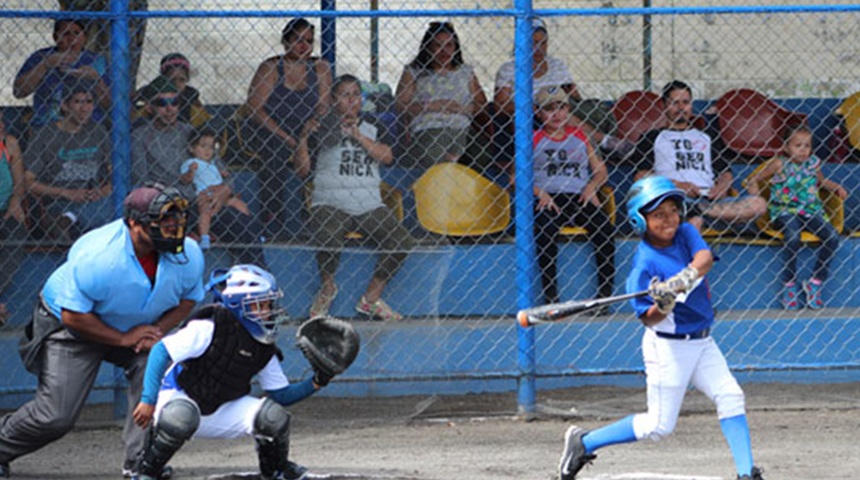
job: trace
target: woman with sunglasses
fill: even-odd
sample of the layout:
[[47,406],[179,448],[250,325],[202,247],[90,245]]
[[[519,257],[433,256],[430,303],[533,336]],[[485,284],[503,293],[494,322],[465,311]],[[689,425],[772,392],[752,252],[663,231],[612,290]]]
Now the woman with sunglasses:
[[473,117],[485,108],[487,100],[472,66],[464,63],[458,35],[450,22],[431,22],[423,37],[418,54],[404,69],[396,90],[396,104],[401,121],[408,125],[411,136],[411,143],[408,156],[409,166],[425,169],[437,163],[448,161],[458,162],[465,153]]

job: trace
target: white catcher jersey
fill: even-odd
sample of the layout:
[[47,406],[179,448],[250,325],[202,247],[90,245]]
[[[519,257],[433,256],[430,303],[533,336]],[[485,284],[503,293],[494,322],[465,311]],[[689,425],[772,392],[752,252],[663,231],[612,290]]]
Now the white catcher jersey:
[[[163,338],[162,342],[174,363],[170,368],[162,384],[162,390],[180,389],[176,380],[178,373],[176,367],[184,361],[202,356],[212,341],[214,330],[214,322],[207,320],[190,320],[186,326]],[[266,390],[277,390],[288,386],[289,382],[281,367],[276,354],[257,375],[260,387]]]

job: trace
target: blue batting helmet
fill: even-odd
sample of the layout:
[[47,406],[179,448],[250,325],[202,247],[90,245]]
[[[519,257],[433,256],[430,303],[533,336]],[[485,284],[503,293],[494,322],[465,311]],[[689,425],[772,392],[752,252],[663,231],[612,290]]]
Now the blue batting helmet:
[[663,176],[648,176],[634,183],[629,190],[626,204],[628,217],[636,234],[642,236],[646,230],[646,221],[644,214],[654,209],[667,198],[674,198],[678,201],[682,219],[686,217],[685,194],[682,190],[678,189],[671,180]]

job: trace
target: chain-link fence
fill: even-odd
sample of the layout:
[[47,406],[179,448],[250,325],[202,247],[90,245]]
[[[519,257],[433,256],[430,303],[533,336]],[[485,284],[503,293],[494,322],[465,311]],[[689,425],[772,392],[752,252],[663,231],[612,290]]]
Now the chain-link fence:
[[[117,216],[117,195],[148,179],[177,185],[193,200],[191,233],[206,249],[207,271],[239,262],[262,263],[276,274],[286,294],[286,308],[295,320],[326,312],[342,317],[392,321],[404,316],[404,323],[365,324],[367,343],[397,347],[366,350],[356,377],[375,379],[492,377],[547,376],[637,370],[635,331],[628,305],[616,305],[589,320],[558,325],[520,339],[526,362],[518,365],[513,313],[525,305],[622,293],[636,239],[625,210],[625,195],[635,177],[649,171],[677,175],[692,197],[736,197],[732,209],[701,201],[691,213],[720,259],[710,276],[715,307],[729,320],[721,329],[732,364],[770,368],[856,365],[859,356],[850,318],[860,303],[860,288],[854,271],[860,216],[856,146],[860,146],[859,108],[852,101],[858,82],[860,10],[849,2],[718,2],[707,8],[655,1],[536,2],[533,13],[518,2],[404,2],[173,2],[65,2],[10,1],[0,21],[5,33],[0,87],[9,173],[0,175],[0,193],[7,197],[1,295],[8,334],[25,324],[44,281],[80,233]],[[786,225],[767,221],[765,202],[748,199],[751,193],[774,196],[773,172],[755,169],[785,152],[783,131],[806,124],[812,154],[822,162],[821,204],[805,197],[829,222],[798,245],[781,241]],[[534,106],[519,124],[527,155],[517,158],[514,104],[524,68],[532,73]],[[809,353],[790,338],[822,338],[818,346],[829,354]],[[795,274],[785,268],[785,246],[798,246]],[[515,36],[515,18],[525,19],[529,35]],[[536,207],[532,215],[514,215],[516,204]],[[517,228],[533,232],[534,246],[517,235]],[[676,78],[687,84],[664,93],[663,86]],[[515,40],[521,43],[522,64],[515,63]],[[827,224],[839,232],[826,243]]]

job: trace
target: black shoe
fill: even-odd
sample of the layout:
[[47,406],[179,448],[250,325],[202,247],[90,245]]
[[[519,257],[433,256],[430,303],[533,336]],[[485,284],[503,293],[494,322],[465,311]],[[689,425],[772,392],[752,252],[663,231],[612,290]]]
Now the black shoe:
[[307,468],[290,461],[288,461],[286,469],[274,477],[278,480],[301,480],[306,479],[308,472]]
[[10,478],[11,476],[11,472],[10,467],[8,463],[0,463],[0,478]]
[[587,431],[577,426],[570,426],[565,434],[565,444],[563,454],[560,461],[559,468],[559,480],[574,480],[578,472],[587,464],[595,459],[596,455],[586,453],[582,440]]
[[762,470],[757,467],[753,467],[750,475],[738,475],[738,480],[764,480],[762,474]]
[[[123,465],[122,470],[122,475],[124,478],[128,478],[136,480],[140,478],[140,475],[137,468],[136,462],[132,460],[126,460]],[[169,480],[172,476],[174,472],[172,467],[168,465],[163,467],[162,471],[157,480]]]
[[282,471],[277,471],[274,475],[270,477],[261,473],[259,478],[262,480],[303,480],[307,478],[308,470],[307,468],[290,461],[287,461],[287,467]]

